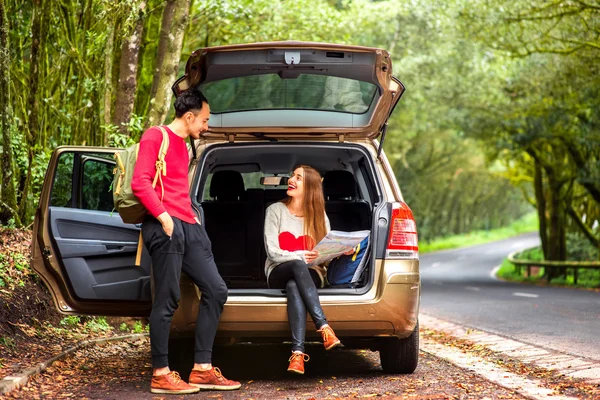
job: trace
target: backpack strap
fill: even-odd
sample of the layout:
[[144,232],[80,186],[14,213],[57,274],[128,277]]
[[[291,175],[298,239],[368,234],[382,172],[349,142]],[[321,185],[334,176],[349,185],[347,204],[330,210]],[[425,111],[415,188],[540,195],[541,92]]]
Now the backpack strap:
[[[160,183],[162,192],[161,199],[161,204],[164,198],[164,187],[162,181],[162,176],[166,176],[166,163],[165,159],[169,145],[169,140],[167,131],[161,126],[157,127],[162,131],[163,139],[159,150],[158,157],[156,164],[156,173],[151,187],[155,188],[158,181]],[[138,241],[138,245],[136,254],[135,265],[140,267],[143,247],[142,231],[140,229],[140,233]],[[137,158],[137,153],[139,150],[139,144],[136,150],[136,160]]]
[[142,232],[140,228],[140,232],[138,241],[138,245],[136,253],[135,266],[140,266],[141,264],[141,259],[143,248],[143,243]]
[[158,126],[163,135],[163,140],[159,149],[158,158],[156,162],[156,173],[151,187],[155,188],[158,181],[160,182],[162,194],[161,195],[161,204],[164,198],[164,187],[162,181],[162,176],[166,176],[167,172],[167,167],[165,159],[169,145],[169,141],[168,134],[162,126]]
[[[114,194],[119,195],[120,193],[123,182],[125,175],[125,166],[124,166],[120,156],[119,153],[115,153],[114,157],[116,161],[117,166],[113,172],[113,174],[119,173],[118,178],[116,185],[114,189]],[[137,159],[137,155],[136,153],[136,157]]]

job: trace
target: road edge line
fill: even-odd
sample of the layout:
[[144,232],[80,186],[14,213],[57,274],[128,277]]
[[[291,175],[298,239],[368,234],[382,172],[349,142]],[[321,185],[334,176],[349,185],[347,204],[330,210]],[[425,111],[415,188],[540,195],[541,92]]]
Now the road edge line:
[[491,270],[489,275],[492,279],[503,282],[507,282],[506,281],[498,277],[497,274],[499,270],[501,267],[501,265],[498,265]]
[[0,382],[0,395],[4,395],[8,394],[12,391],[26,385],[30,377],[36,374],[43,372],[55,362],[80,349],[91,346],[116,341],[127,341],[139,339],[149,336],[148,332],[140,334],[135,334],[102,338],[88,340],[84,340],[54,356],[49,359],[34,366],[6,376]]

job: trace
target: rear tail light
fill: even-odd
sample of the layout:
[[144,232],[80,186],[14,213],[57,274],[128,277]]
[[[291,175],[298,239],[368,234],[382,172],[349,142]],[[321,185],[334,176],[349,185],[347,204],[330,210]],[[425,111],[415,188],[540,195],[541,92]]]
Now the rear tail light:
[[411,210],[404,202],[392,203],[392,209],[389,236],[386,253],[386,259],[418,259],[418,242],[416,224]]

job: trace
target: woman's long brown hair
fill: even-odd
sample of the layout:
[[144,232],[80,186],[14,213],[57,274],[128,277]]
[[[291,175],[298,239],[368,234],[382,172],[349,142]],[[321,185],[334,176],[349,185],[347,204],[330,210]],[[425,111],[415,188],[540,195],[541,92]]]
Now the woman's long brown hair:
[[[324,199],[321,176],[318,171],[311,167],[306,165],[298,165],[293,169],[302,168],[304,172],[304,200],[303,205],[304,227],[304,234],[312,238],[314,242],[309,250],[313,247],[325,237],[327,233],[327,229],[325,221],[325,210]],[[287,205],[292,199],[288,197],[285,202]]]

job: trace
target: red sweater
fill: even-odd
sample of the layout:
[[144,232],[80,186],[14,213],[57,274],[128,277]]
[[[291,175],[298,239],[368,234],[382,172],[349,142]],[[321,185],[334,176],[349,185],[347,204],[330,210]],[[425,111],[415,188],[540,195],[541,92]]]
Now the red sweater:
[[164,197],[161,204],[162,188],[159,180],[153,190],[152,185],[156,172],[156,162],[163,137],[161,130],[157,127],[151,127],[143,135],[140,141],[138,157],[135,167],[131,185],[133,192],[147,209],[152,216],[156,217],[166,211],[172,216],[189,223],[195,223],[195,215],[192,209],[189,194],[188,172],[189,156],[185,140],[171,131],[168,127],[164,126],[169,136],[169,147],[165,157],[166,169],[166,176],[162,175],[162,182],[164,189]]

